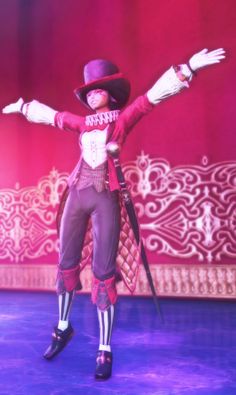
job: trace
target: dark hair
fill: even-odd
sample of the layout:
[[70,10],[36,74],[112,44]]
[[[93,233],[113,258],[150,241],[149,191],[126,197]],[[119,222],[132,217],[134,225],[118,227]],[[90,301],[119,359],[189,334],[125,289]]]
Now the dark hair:
[[119,108],[117,103],[116,99],[115,99],[111,96],[109,92],[108,91],[109,95],[109,106],[110,110],[115,110]]

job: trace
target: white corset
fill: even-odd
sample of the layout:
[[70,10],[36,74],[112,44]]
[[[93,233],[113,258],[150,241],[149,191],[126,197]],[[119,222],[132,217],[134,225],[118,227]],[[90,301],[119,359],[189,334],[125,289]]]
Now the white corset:
[[88,132],[84,132],[81,138],[81,142],[82,156],[85,161],[93,168],[95,168],[106,161],[107,160],[106,143],[107,135],[107,131],[108,127],[107,127],[103,130],[95,130]]

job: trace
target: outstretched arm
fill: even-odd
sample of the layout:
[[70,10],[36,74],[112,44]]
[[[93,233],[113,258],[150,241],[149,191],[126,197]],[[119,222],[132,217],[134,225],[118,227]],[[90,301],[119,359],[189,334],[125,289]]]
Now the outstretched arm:
[[16,102],[8,105],[2,109],[2,113],[6,114],[15,113],[20,113],[24,115],[28,121],[37,123],[41,123],[50,125],[55,126],[55,117],[57,113],[55,110],[35,100],[32,101],[28,103],[24,103],[23,99],[21,98]]
[[187,64],[182,64],[178,66],[172,67],[164,73],[147,93],[147,95],[149,102],[155,105],[159,103],[163,100],[173,95],[178,93],[185,88],[189,86],[189,81],[191,81],[193,75],[199,70],[206,67],[219,62],[225,58],[225,52],[223,48],[219,48],[208,53],[208,49],[204,49],[192,56]]
[[46,105],[35,100],[25,103],[21,97],[17,102],[8,105],[2,109],[2,113],[6,114],[15,113],[22,113],[29,122],[40,123],[57,127],[64,130],[80,132],[83,122],[82,117],[68,112],[59,112]]

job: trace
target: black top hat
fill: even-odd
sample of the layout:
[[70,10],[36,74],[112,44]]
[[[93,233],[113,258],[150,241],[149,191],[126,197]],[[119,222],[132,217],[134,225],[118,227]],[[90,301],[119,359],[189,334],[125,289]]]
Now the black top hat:
[[96,59],[91,61],[85,65],[84,70],[84,84],[78,87],[74,92],[79,100],[87,106],[87,100],[86,95],[90,90],[99,89],[103,89],[109,92],[113,99],[115,99],[117,108],[122,108],[127,102],[129,98],[130,90],[130,84],[128,80],[119,71],[116,65],[111,62],[107,60],[100,59]]

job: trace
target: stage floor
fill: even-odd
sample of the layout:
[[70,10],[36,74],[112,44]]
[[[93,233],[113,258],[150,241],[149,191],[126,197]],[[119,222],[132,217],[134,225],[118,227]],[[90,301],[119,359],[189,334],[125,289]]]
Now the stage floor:
[[143,395],[236,395],[236,304],[232,301],[218,301],[162,299],[161,303],[165,324],[161,324],[158,318],[151,298],[132,297],[120,297],[117,306],[112,346],[114,358],[112,378],[105,382],[98,382],[93,379],[98,337],[98,327],[95,307],[91,303],[88,295],[79,295],[75,297],[71,318],[76,334],[65,350],[52,361],[46,361],[41,357],[50,342],[52,327],[57,321],[57,300],[53,293],[1,292],[0,294],[0,356],[0,395],[101,395]]

